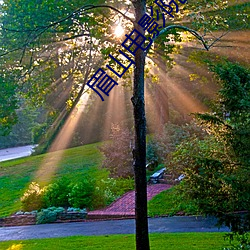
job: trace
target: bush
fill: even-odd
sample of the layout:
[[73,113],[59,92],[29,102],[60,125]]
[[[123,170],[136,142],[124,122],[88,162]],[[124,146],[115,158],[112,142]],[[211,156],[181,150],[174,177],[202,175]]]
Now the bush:
[[94,192],[94,187],[93,182],[90,181],[86,179],[72,186],[72,190],[70,191],[68,200],[70,205],[74,207],[80,208],[91,207],[92,203],[92,196]]
[[46,209],[43,209],[39,212],[38,212],[36,220],[36,224],[43,224],[55,222],[57,219],[58,214],[64,212],[64,208],[60,207],[50,207]]
[[69,205],[69,200],[68,202],[69,194],[71,189],[70,182],[69,180],[65,178],[62,178],[57,181],[49,185],[45,188],[44,197],[44,201],[45,207],[49,207],[53,206],[60,207],[68,207]]
[[157,146],[158,146],[157,142],[151,139],[147,144],[146,152],[147,166],[147,170],[152,171],[154,171],[157,167],[160,160],[157,152]]
[[93,199],[93,203],[95,208],[100,208],[110,204],[111,203],[117,198],[114,194],[112,190],[113,190],[116,184],[116,180],[113,178],[105,178],[107,179],[102,179],[96,182],[96,186],[94,192]]
[[[227,235],[226,233],[225,239],[228,239],[230,243],[231,246],[229,247],[223,248],[223,250],[250,250],[250,241],[247,233],[242,234],[236,233],[228,233]],[[236,239],[237,243],[235,244],[233,244]]]
[[38,183],[34,182],[32,182],[29,186],[28,190],[27,190],[21,198],[22,205],[22,209],[25,211],[29,211],[38,210],[42,208],[44,203],[43,202],[43,195],[45,190],[40,187]]

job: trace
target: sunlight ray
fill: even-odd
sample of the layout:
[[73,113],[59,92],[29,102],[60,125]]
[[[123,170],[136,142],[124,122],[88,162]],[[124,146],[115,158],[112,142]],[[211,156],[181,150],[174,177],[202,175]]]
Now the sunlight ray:
[[73,134],[81,116],[82,111],[85,107],[89,96],[86,92],[72,112],[70,116],[65,123],[49,149],[49,152],[44,159],[41,165],[36,174],[35,179],[40,183],[45,183],[49,182],[52,176],[53,176],[57,169],[59,165],[59,163],[63,156],[64,150],[62,149],[66,149],[70,142]]

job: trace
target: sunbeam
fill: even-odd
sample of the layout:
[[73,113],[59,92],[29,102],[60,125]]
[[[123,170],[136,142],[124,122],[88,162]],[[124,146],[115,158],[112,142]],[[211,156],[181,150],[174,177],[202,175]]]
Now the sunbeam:
[[49,152],[52,152],[47,154],[37,172],[35,178],[39,183],[48,183],[56,171],[59,165],[59,163],[63,156],[64,151],[68,146],[72,138],[73,134],[81,116],[81,114],[85,107],[87,103],[89,96],[86,92],[77,105],[73,110],[71,114],[65,123],[49,149]]

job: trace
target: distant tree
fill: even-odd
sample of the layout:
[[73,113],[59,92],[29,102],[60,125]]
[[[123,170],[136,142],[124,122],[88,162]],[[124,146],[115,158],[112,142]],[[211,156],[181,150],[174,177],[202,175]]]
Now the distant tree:
[[133,158],[131,149],[132,143],[132,136],[128,129],[122,128],[117,124],[113,124],[111,128],[111,133],[110,137],[111,141],[106,143],[98,149],[104,154],[104,159],[101,167],[108,169],[110,173],[110,177],[117,178],[124,178],[133,177],[134,174],[133,169]]
[[161,132],[155,133],[153,137],[149,139],[149,141],[147,144],[147,161],[150,162],[164,163],[169,154],[175,151],[177,146],[183,141],[191,137],[195,134],[196,135],[200,138],[203,138],[206,133],[199,127],[195,124],[194,120],[189,123],[184,124],[186,125],[178,125],[170,123],[165,124]]
[[18,107],[18,101],[16,91],[16,86],[11,79],[9,79],[3,75],[1,75],[0,78],[0,136],[8,135],[11,131],[12,126],[17,122],[17,115],[16,110]]

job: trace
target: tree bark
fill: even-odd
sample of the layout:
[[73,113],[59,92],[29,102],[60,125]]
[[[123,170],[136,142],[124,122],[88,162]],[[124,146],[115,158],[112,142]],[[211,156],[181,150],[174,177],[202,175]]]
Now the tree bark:
[[[134,111],[135,142],[135,145],[133,151],[135,182],[135,205],[136,227],[136,250],[149,250],[148,222],[147,213],[147,192],[146,169],[146,121],[145,112],[144,89],[144,79],[145,57],[145,53],[142,49],[138,49],[135,55],[134,83],[132,102]],[[135,9],[135,19],[136,17],[135,27],[140,33],[144,34],[144,30],[137,24],[138,22],[145,13],[146,7],[146,0],[137,0],[133,2]]]

